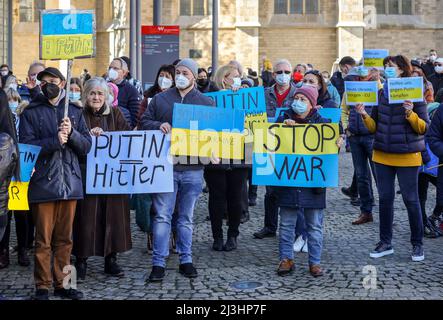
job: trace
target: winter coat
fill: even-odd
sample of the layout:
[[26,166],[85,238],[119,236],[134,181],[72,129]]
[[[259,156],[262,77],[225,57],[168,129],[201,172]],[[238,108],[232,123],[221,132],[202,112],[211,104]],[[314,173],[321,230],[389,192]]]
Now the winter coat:
[[137,124],[137,116],[139,111],[141,100],[141,96],[136,88],[127,81],[129,80],[124,80],[119,84],[117,84],[119,90],[118,99],[118,104],[120,108],[123,108],[129,111],[130,117],[130,121],[131,127],[135,127]]
[[[84,199],[78,202],[74,223],[73,232],[73,254],[79,257],[102,256],[106,256],[113,252],[119,253],[130,250],[132,246],[130,224],[129,195],[85,195]],[[118,108],[105,106],[95,114],[89,106],[84,109],[83,114],[88,130],[97,127],[102,128],[105,132],[118,131],[125,131],[129,130],[129,126]],[[86,166],[86,157],[81,157],[80,162],[82,169],[85,170]]]
[[294,97],[296,89],[296,88],[295,84],[290,86],[290,90],[288,94],[280,107],[277,106],[277,96],[275,90],[275,85],[272,86],[267,88],[265,88],[265,96],[266,108],[267,116],[270,117],[275,117],[276,115],[276,108],[291,108],[291,103],[292,105]]
[[[58,138],[58,128],[64,116],[64,98],[62,98],[57,106],[53,106],[44,95],[40,95],[33,100],[20,117],[19,134],[20,143],[35,145],[42,147],[35,166],[35,171],[30,182],[28,197],[30,203],[50,202],[61,200],[77,200],[83,198],[82,178],[78,160],[78,156],[84,156],[89,152],[91,145],[91,138],[82,113],[82,109],[73,104],[69,105],[68,113],[72,126],[72,131],[66,144],[62,147]],[[66,93],[62,91],[62,96]]]

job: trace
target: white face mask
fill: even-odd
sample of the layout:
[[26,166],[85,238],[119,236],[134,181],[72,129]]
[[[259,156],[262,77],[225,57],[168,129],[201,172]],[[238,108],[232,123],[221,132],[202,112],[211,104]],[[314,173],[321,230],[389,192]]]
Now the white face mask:
[[166,77],[159,77],[158,80],[158,84],[162,90],[164,90],[170,88],[172,85],[172,80]]
[[9,72],[7,71],[1,71],[1,76],[5,76],[4,77],[8,75]]
[[108,77],[110,81],[114,81],[118,79],[118,75],[119,76],[117,71],[111,68],[108,71]]
[[281,73],[283,74],[277,74],[276,78],[276,82],[280,85],[287,85],[289,84],[291,75],[289,74]]
[[443,66],[435,66],[435,72],[441,74],[439,73],[443,73]]
[[433,62],[437,59],[437,56],[435,55],[431,55],[430,57],[429,55],[429,59],[432,63]]
[[240,77],[236,77],[234,78],[233,79],[233,83],[232,87],[235,88],[240,88],[241,86],[241,79]]
[[190,82],[189,79],[184,76],[180,74],[175,77],[175,79],[176,87],[181,90],[186,89],[190,86]]
[[114,101],[114,97],[111,95],[108,96],[108,100],[107,102],[108,106],[113,106]]

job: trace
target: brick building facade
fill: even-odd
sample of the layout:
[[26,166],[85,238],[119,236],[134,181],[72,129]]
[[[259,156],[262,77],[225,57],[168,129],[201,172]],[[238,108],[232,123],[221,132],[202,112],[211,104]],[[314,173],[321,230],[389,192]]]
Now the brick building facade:
[[[265,54],[272,60],[284,57],[289,59],[292,63],[309,62],[320,70],[330,70],[333,63],[342,55],[352,55],[359,60],[363,48],[388,48],[392,54],[403,53],[410,57],[421,56],[427,53],[429,49],[434,48],[443,53],[443,0],[235,0],[220,0],[219,21],[219,53],[220,65],[236,58],[247,67],[259,68],[261,56]],[[39,37],[38,16],[38,9],[74,7],[78,9],[95,9],[97,17],[97,58],[80,60],[74,63],[74,74],[78,75],[84,67],[89,69],[92,74],[102,74],[113,57],[129,53],[129,0],[14,0],[13,5],[13,69],[18,76],[23,78],[30,63],[38,58],[38,41]],[[211,24],[212,0],[163,0],[163,24],[181,26],[180,57],[194,56],[201,66],[209,66],[211,62]],[[152,24],[153,0],[141,0],[142,4],[142,23],[147,25]],[[47,62],[48,65],[63,66],[63,62]]]

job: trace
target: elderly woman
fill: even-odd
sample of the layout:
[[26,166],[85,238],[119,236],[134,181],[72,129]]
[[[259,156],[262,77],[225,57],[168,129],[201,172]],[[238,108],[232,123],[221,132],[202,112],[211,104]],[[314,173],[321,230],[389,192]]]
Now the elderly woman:
[[[105,256],[105,261],[104,273],[113,276],[123,276],[123,271],[117,263],[117,254],[132,249],[130,227],[129,195],[85,195],[84,199],[78,203],[74,224],[74,239],[73,253],[76,257],[76,265],[78,279],[82,280],[86,277],[87,263],[87,258],[93,256]],[[87,126],[93,136],[99,136],[107,131],[125,131],[130,128],[119,109],[109,106],[109,87],[104,79],[95,77],[85,83],[83,95],[84,115]],[[86,167],[86,159],[81,159],[82,169]],[[82,173],[85,180],[85,169]]]

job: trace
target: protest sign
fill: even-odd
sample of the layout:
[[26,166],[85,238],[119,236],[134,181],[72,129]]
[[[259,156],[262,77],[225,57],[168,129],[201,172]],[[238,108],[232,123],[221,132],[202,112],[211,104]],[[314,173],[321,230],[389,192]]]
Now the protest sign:
[[338,149],[336,142],[339,136],[339,125],[334,123],[324,123],[322,124],[300,124],[293,126],[281,124],[268,124],[256,129],[254,136],[253,171],[252,184],[259,185],[301,187],[338,187]]
[[20,160],[20,182],[13,178],[10,184],[8,189],[9,195],[8,210],[22,210],[24,211],[29,210],[28,195],[28,189],[33,169],[38,158],[38,155],[42,147],[31,145],[23,144],[19,144]]
[[[322,108],[318,109],[319,114],[324,118],[329,119],[331,119],[332,124],[333,123],[338,123],[340,122],[341,114],[341,109],[339,108]],[[276,116],[274,117],[269,117],[268,120],[269,123],[275,123],[279,117],[283,115],[284,111],[288,110],[288,108],[276,108]]]
[[414,102],[423,102],[423,77],[407,77],[405,78],[392,78],[388,79],[389,99],[389,104],[403,103],[408,100]]
[[168,137],[159,131],[122,131],[120,132],[106,132],[98,137],[93,137],[91,149],[87,156],[87,167],[86,190],[87,194],[132,194],[173,192],[173,167],[172,162],[168,155],[170,144]]
[[241,89],[235,92],[228,90],[215,92],[205,93],[205,95],[211,98],[215,101],[217,108],[232,109],[237,109],[244,110],[245,114],[245,143],[252,143],[253,139],[254,127],[263,123],[267,123],[266,106],[264,91],[264,87],[258,87]]
[[350,106],[354,106],[361,103],[367,106],[371,106],[378,105],[378,83],[375,81],[345,81],[345,90],[346,104]]
[[95,56],[95,42],[96,24],[94,11],[90,10],[45,10],[41,12],[40,27],[40,59],[45,60],[68,60],[78,58],[90,58]]
[[225,109],[206,106],[202,106],[183,104],[174,104],[173,120],[171,138],[171,155],[180,155],[210,158],[212,156],[224,159],[244,159],[244,132],[245,115],[243,110],[237,109]]
[[383,61],[388,55],[389,57],[389,50],[383,49],[365,49],[364,51],[363,49],[363,54],[364,66],[369,68],[372,67],[380,69],[384,69]]

